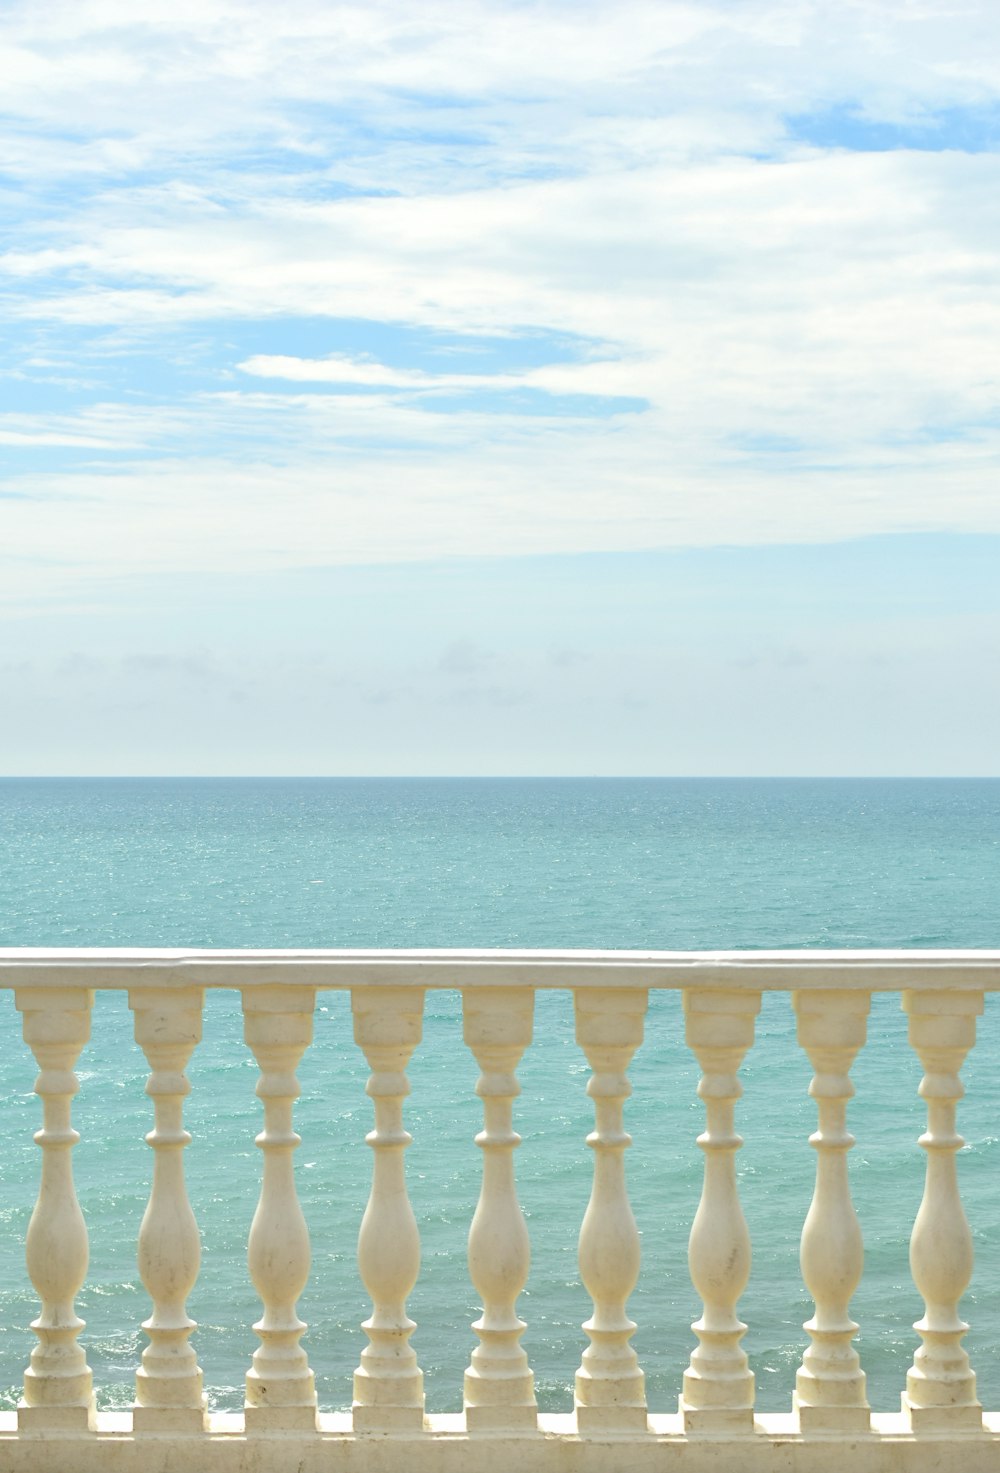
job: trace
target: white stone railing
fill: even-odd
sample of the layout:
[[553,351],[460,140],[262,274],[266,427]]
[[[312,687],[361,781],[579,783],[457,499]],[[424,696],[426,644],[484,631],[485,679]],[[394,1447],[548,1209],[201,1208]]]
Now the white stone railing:
[[[972,1242],[956,1178],[958,1078],[988,990],[1000,990],[1000,952],[655,953],[0,951],[0,985],[13,988],[27,1043],[39,1066],[41,1184],[26,1240],[27,1265],[41,1304],[20,1407],[0,1416],[0,1461],[13,1473],[71,1469],[155,1473],[181,1467],[320,1470],[333,1458],[350,1473],[419,1473],[470,1467],[604,1471],[613,1456],[636,1473],[682,1455],[684,1468],[814,1469],[994,1468],[1000,1458],[1000,1413],[982,1412],[958,1306],[972,1274]],[[74,1067],[89,1034],[93,991],[125,989],[150,1071],[152,1184],[138,1243],[139,1270],[152,1305],[131,1414],[98,1413],[74,1300],[86,1277],[89,1244],[72,1177]],[[200,1039],[204,989],[240,989],[246,1038],[260,1069],[262,1182],[248,1244],[249,1274],[263,1304],[242,1415],[208,1415],[186,1302],[199,1271],[199,1233],[183,1183],[185,1067]],[[517,1307],[529,1270],[530,1244],[514,1181],[516,1069],[530,1042],[536,988],[573,990],[577,1037],[591,1068],[593,1187],[578,1239],[581,1278],[592,1302],[570,1416],[538,1413]],[[801,1271],[815,1307],[787,1415],[756,1413],[738,1303],[749,1279],[751,1247],[736,1179],[738,1073],[753,1037],[762,991],[790,991],[817,1107],[815,1194],[802,1230]],[[403,1106],[427,988],[461,989],[466,1043],[477,1060],[483,1112],[481,1193],[468,1236],[469,1273],[483,1304],[464,1381],[464,1415],[436,1415],[427,1410],[406,1302],[419,1274],[420,1232],[407,1195]],[[372,1184],[358,1242],[359,1270],[372,1302],[348,1415],[320,1413],[297,1304],[309,1274],[310,1248],[294,1177],[296,1069],[311,1040],[316,994],[328,988],[350,989],[355,1037],[368,1060],[374,1115]],[[682,990],[687,1040],[702,1070],[704,1185],[688,1243],[691,1279],[703,1303],[678,1410],[648,1407],[627,1304],[639,1276],[639,1238],[626,1189],[624,1107],[651,987]],[[898,990],[924,1074],[926,1182],[911,1238],[911,1272],[925,1304],[899,1413],[870,1410],[850,1312],[864,1260],[848,1177],[850,1069],[864,1042],[871,993]]]

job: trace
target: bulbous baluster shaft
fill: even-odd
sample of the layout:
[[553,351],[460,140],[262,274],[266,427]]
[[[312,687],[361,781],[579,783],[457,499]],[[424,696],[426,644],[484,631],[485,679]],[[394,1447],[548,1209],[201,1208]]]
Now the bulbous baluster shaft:
[[627,1301],[638,1279],[640,1256],[639,1236],[626,1189],[623,1152],[632,1142],[623,1125],[623,1105],[632,1090],[625,1073],[642,1036],[648,992],[638,989],[606,990],[580,988],[575,992],[576,1037],[593,1070],[587,1091],[595,1103],[595,1129],[586,1140],[595,1153],[593,1188],[580,1233],[579,1261],[582,1280],[594,1303],[593,1316],[582,1326],[590,1340],[575,1379],[576,1426],[583,1431],[644,1429],[647,1424],[644,1378],[630,1341],[636,1326],[627,1315]]
[[692,1281],[703,1302],[702,1316],[692,1326],[699,1341],[684,1377],[680,1408],[687,1432],[753,1432],[754,1378],[740,1343],[746,1328],[735,1311],[749,1277],[751,1254],[749,1234],[738,1197],[734,1155],[743,1143],[734,1126],[735,1101],[743,1094],[736,1073],[754,1037],[754,1020],[760,1008],[759,992],[687,990],[683,992],[687,1041],[704,1071],[697,1091],[706,1104],[706,1130],[697,1140],[705,1155],[703,1192],[689,1238],[689,1265]]
[[80,1138],[71,1125],[71,1102],[79,1087],[73,1067],[89,1035],[93,993],[85,989],[16,989],[16,1006],[23,1015],[23,1034],[40,1068],[34,1090],[43,1101],[43,1125],[33,1138],[43,1151],[40,1190],[27,1232],[26,1253],[28,1272],[41,1300],[41,1310],[31,1327],[39,1339],[24,1378],[24,1396],[18,1407],[18,1426],[24,1430],[75,1430],[95,1427],[92,1374],[77,1338],[85,1323],[75,1313],[74,1299],[84,1281],[88,1264],[88,1236],[73,1182],[71,1151]]
[[865,1432],[870,1426],[870,1414],[866,1397],[866,1378],[852,1340],[859,1326],[850,1317],[850,1302],[863,1272],[863,1239],[851,1198],[846,1155],[855,1142],[846,1125],[847,1101],[855,1094],[848,1073],[865,1040],[870,998],[867,992],[822,990],[795,992],[793,1002],[798,1020],[798,1038],[816,1071],[809,1090],[818,1105],[818,1128],[809,1141],[817,1152],[814,1196],[802,1232],[800,1255],[803,1278],[816,1303],[814,1315],[804,1326],[811,1340],[797,1375],[793,1402],[802,1432]]
[[310,1266],[309,1235],[296,1192],[293,1153],[301,1141],[293,1128],[293,1105],[300,1092],[295,1070],[312,1037],[315,992],[312,988],[272,986],[243,991],[245,1038],[262,1071],[256,1090],[264,1106],[264,1129],[255,1139],[264,1156],[260,1198],[248,1237],[249,1273],[265,1308],[262,1317],[253,1327],[261,1341],[246,1377],[245,1415],[247,1432],[316,1428],[315,1380],[300,1342],[307,1325],[297,1317],[297,1302],[307,1283]]
[[482,1070],[475,1092],[483,1099],[484,1129],[475,1139],[483,1154],[482,1190],[469,1234],[468,1257],[470,1276],[483,1301],[483,1316],[472,1326],[480,1341],[465,1374],[466,1425],[472,1430],[535,1427],[537,1419],[532,1373],[520,1341],[525,1325],[517,1315],[516,1302],[526,1282],[530,1264],[530,1242],[516,1193],[513,1153],[521,1139],[513,1130],[512,1101],[521,1092],[514,1073],[532,1034],[534,992],[521,988],[470,988],[463,995],[464,1037]]
[[958,1304],[972,1276],[973,1246],[958,1187],[955,1156],[964,1143],[956,1128],[956,1106],[964,1091],[958,1076],[966,1055],[975,1042],[975,1018],[984,1011],[982,992],[904,991],[902,1004],[909,1017],[909,1037],[925,1071],[918,1092],[927,1103],[928,1127],[919,1142],[927,1153],[925,1188],[911,1237],[910,1260],[912,1275],[925,1304],[925,1315],[914,1325],[921,1339],[901,1402],[913,1430],[957,1433],[982,1431],[982,1410],[976,1395],[976,1379],[961,1341],[969,1326],[958,1316]]
[[199,1232],[186,1192],[182,1152],[192,1139],[182,1125],[183,1100],[191,1091],[184,1070],[201,1035],[203,992],[197,988],[168,992],[130,991],[129,1001],[134,1013],[135,1036],[152,1070],[145,1090],[154,1102],[154,1128],[144,1139],[154,1150],[152,1191],[139,1233],[138,1260],[140,1274],[153,1303],[152,1315],[141,1326],[150,1338],[137,1373],[133,1423],[136,1431],[199,1431],[205,1428],[205,1400],[202,1388],[202,1373],[189,1339],[196,1326],[187,1314],[186,1301],[197,1278],[200,1260]]
[[355,1037],[373,1071],[365,1090],[374,1101],[375,1128],[366,1138],[374,1153],[372,1187],[359,1235],[358,1259],[361,1276],[373,1302],[373,1313],[363,1326],[369,1340],[354,1376],[353,1423],[355,1430],[386,1431],[423,1428],[424,1417],[423,1376],[409,1340],[416,1325],[406,1313],[406,1300],[416,1281],[420,1262],[419,1232],[406,1190],[404,1152],[412,1139],[403,1127],[402,1104],[410,1088],[404,1071],[421,1034],[424,991],[410,988],[359,988],[352,991]]

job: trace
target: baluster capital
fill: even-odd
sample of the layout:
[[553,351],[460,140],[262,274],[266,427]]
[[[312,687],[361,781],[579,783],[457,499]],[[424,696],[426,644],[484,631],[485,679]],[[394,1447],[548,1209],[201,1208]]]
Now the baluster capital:
[[134,1033],[136,1041],[155,1068],[167,1070],[173,1066],[183,1071],[202,1035],[204,989],[199,987],[185,987],[170,990],[130,989],[128,995],[129,1006],[134,1016]]
[[591,1060],[591,1049],[612,1049],[620,1067],[626,1067],[643,1038],[645,1017],[648,1006],[648,989],[621,988],[617,989],[577,988],[574,993],[575,1035],[578,1044]]
[[422,1025],[425,993],[423,989],[404,987],[352,988],[351,1003],[355,1040],[371,1063],[373,1057],[390,1061],[400,1058],[405,1066],[422,1037]]
[[244,1039],[259,1062],[273,1072],[290,1067],[294,1069],[312,1040],[315,1003],[315,988],[302,986],[268,986],[243,989]]
[[[712,1055],[718,1051],[720,1072],[731,1073],[737,1069],[754,1039],[755,1020],[761,1009],[761,993],[750,989],[700,989],[686,988],[682,993],[686,1041],[707,1072],[716,1061]],[[737,1079],[737,1092],[743,1093]],[[702,1060],[702,1052],[706,1055],[707,1062]]]
[[29,987],[15,987],[15,1006],[22,1015],[23,1038],[41,1064],[38,1049],[44,1049],[53,1062],[42,1067],[72,1069],[82,1049],[90,1037],[90,1022],[94,990],[75,987],[56,988]]
[[953,1098],[961,1098],[965,1090],[956,1076],[976,1039],[976,1019],[984,1012],[984,993],[977,990],[909,990],[902,991],[901,1004],[909,1019],[908,1031],[911,1045],[929,1073],[938,1072],[946,1076],[948,1085],[957,1091]]
[[792,992],[792,1000],[797,1022],[797,1035],[800,1045],[811,1057],[814,1050],[825,1056],[828,1050],[839,1063],[846,1059],[849,1065],[866,1042],[868,1017],[870,1010],[870,993],[861,989],[804,989]]
[[516,1063],[532,1040],[534,1009],[534,990],[523,987],[475,987],[464,989],[462,996],[464,1041],[479,1062],[485,1059],[491,1063],[494,1055],[511,1055]]

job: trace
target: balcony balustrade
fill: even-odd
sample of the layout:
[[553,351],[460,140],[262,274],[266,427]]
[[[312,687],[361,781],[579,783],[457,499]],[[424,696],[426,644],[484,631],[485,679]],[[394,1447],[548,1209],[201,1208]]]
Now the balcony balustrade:
[[[527,1473],[659,1468],[823,1470],[994,1469],[1000,1460],[1000,1414],[982,1411],[958,1306],[972,1274],[972,1244],[957,1175],[959,1079],[987,990],[1000,990],[1000,952],[647,953],[0,951],[0,986],[13,987],[26,1042],[39,1066],[41,1181],[26,1240],[27,1269],[41,1304],[18,1410],[0,1415],[0,1465],[13,1473],[163,1473],[180,1468],[414,1473],[519,1466]],[[151,1303],[131,1413],[97,1411],[75,1299],[86,1279],[89,1238],[72,1179],[74,1068],[89,1034],[94,989],[125,989],[150,1072],[152,1183],[138,1241],[138,1269]],[[262,1304],[242,1414],[209,1414],[187,1304],[199,1270],[199,1232],[184,1186],[186,1067],[200,1040],[205,988],[239,988],[262,1108],[260,1196],[247,1243],[249,1275]],[[751,1273],[751,1243],[738,1192],[736,1111],[763,991],[790,992],[816,1104],[815,1192],[801,1232],[801,1270],[815,1308],[786,1414],[758,1413],[738,1305]],[[571,989],[593,1108],[593,1190],[579,1230],[579,1272],[593,1311],[584,1323],[572,1414],[539,1413],[519,1309],[532,1248],[515,1181],[517,1067],[530,1044],[537,988]],[[359,1271],[371,1301],[349,1414],[320,1412],[298,1303],[310,1271],[310,1243],[294,1180],[296,1071],[311,1042],[316,995],[323,989],[350,989],[355,1039],[367,1059],[373,1115],[371,1192],[358,1237]],[[649,1407],[627,1306],[640,1274],[640,1242],[627,1187],[624,1109],[651,988],[682,991],[687,1040],[702,1074],[704,1187],[688,1240],[691,1280],[702,1302],[678,1408]],[[850,1069],[863,1046],[872,992],[898,991],[924,1075],[926,1187],[911,1233],[910,1268],[924,1305],[899,1411],[870,1409],[850,1305],[863,1273],[863,1247],[847,1170]],[[481,1190],[468,1235],[468,1271],[483,1308],[470,1333],[462,1415],[428,1409],[406,1304],[420,1272],[420,1228],[406,1190],[408,1064],[420,1037],[426,989],[461,990],[464,1038],[479,1068]]]

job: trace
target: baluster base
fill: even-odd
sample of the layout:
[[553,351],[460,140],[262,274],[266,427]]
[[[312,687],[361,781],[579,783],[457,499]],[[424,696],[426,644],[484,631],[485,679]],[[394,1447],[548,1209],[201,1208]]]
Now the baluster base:
[[191,1406],[150,1406],[135,1404],[132,1410],[134,1432],[167,1433],[200,1433],[208,1430],[208,1419],[204,1397],[201,1409]]
[[489,1374],[484,1374],[475,1366],[468,1367],[464,1376],[464,1395],[466,1426],[471,1429],[531,1428],[537,1426],[537,1407],[534,1392],[534,1376],[530,1368],[523,1364],[505,1373],[485,1352],[475,1352],[473,1358],[484,1362]]
[[645,1375],[640,1369],[634,1373],[618,1377],[596,1378],[581,1371],[576,1372],[575,1385],[575,1407],[577,1427],[582,1431],[641,1431],[647,1429],[648,1413],[645,1398]]
[[[603,1344],[592,1344],[583,1352],[583,1364],[575,1375],[575,1406],[578,1428],[589,1430],[645,1430],[648,1418],[645,1390],[645,1374],[638,1365],[634,1351],[628,1346],[626,1364],[622,1366],[622,1358],[609,1353]],[[593,1330],[593,1322],[589,1321],[583,1328],[592,1336],[605,1336],[612,1332]],[[614,1338],[618,1338],[620,1332],[614,1332]]]
[[646,1431],[648,1426],[648,1412],[644,1405],[613,1404],[605,1405],[588,1405],[577,1402],[575,1406],[577,1431],[585,1433],[624,1432]]
[[483,1405],[466,1405],[465,1410],[466,1429],[471,1432],[480,1431],[537,1430],[537,1408],[534,1404],[500,1405]]
[[318,1430],[317,1408],[315,1404],[311,1406],[262,1406],[244,1405],[245,1431],[249,1434],[304,1430]]
[[354,1431],[387,1431],[422,1430],[425,1425],[423,1374],[418,1367],[402,1374],[388,1375],[381,1364],[375,1376],[363,1365],[354,1372],[352,1415]]
[[136,1372],[136,1394],[133,1409],[134,1413],[156,1412],[190,1413],[196,1416],[204,1416],[206,1400],[203,1390],[203,1374],[199,1366],[192,1371],[171,1372],[163,1367],[177,1366],[177,1361],[168,1356],[154,1357],[147,1352],[143,1363]]
[[980,1433],[984,1430],[982,1406],[978,1402],[930,1406],[916,1405],[910,1400],[908,1393],[904,1392],[901,1396],[902,1411],[914,1433],[935,1432],[963,1435]]
[[88,1405],[54,1406],[30,1405],[22,1401],[17,1406],[17,1423],[19,1432],[78,1431],[97,1431],[96,1410],[93,1401]]
[[352,1406],[352,1424],[354,1432],[406,1432],[421,1431],[425,1429],[425,1415],[422,1407],[389,1404],[371,1405],[354,1402]]
[[[792,1398],[793,1413],[796,1417],[800,1432],[806,1435],[816,1433],[863,1434],[871,1431],[871,1412],[867,1404],[817,1405],[802,1400],[798,1391],[794,1391]],[[831,1384],[824,1382],[824,1394],[829,1394]],[[849,1388],[853,1389],[853,1383],[845,1383]]]
[[[684,1372],[679,1406],[681,1411],[699,1412],[703,1411],[752,1412],[755,1398],[755,1377],[742,1356],[742,1365],[737,1370],[726,1373],[714,1368],[712,1375],[701,1374],[698,1369],[690,1366]],[[704,1357],[699,1357],[697,1350],[693,1358],[704,1364]]]
[[246,1375],[246,1392],[244,1408],[246,1431],[311,1430],[317,1427],[317,1402],[313,1372],[309,1369],[303,1374],[279,1378],[261,1371],[255,1365]]
[[870,1429],[871,1413],[866,1394],[867,1379],[853,1351],[849,1359],[841,1357],[839,1374],[834,1368],[838,1363],[831,1358],[817,1355],[814,1348],[812,1356],[808,1350],[806,1355],[818,1372],[802,1367],[798,1370],[791,1404],[802,1432],[864,1432]]
[[754,1407],[691,1406],[681,1394],[678,1400],[678,1409],[683,1419],[684,1433],[689,1434],[719,1434],[732,1435],[754,1432]]

